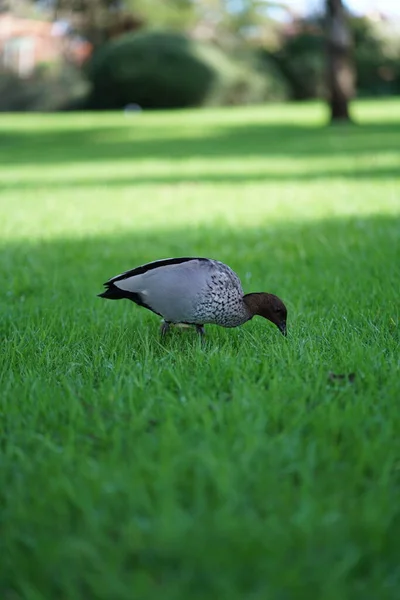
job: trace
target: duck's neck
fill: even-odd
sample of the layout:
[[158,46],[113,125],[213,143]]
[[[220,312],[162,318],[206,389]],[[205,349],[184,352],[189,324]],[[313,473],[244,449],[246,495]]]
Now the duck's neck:
[[247,294],[243,297],[243,301],[246,308],[249,314],[249,319],[258,314],[260,314],[261,305],[264,300],[265,293],[251,293]]
[[249,320],[252,319],[255,314],[252,309],[251,303],[250,301],[250,305],[249,305],[247,297],[249,295],[244,295],[246,296],[243,296],[242,308],[241,313],[242,323],[244,323]]

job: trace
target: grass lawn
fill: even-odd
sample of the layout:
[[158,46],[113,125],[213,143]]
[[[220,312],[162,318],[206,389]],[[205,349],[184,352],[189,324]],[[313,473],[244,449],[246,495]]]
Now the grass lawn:
[[[399,594],[400,478],[399,284],[400,278],[400,100],[357,103],[354,110],[359,126],[326,128],[324,107],[316,104],[145,114],[0,115],[0,333],[0,442],[0,600],[394,600]],[[208,325],[207,345],[203,348],[193,331],[174,331],[162,344],[158,336],[159,318],[127,301],[107,302],[96,298],[106,278],[156,258],[181,255],[211,256],[228,263],[239,273],[246,291],[270,291],[282,297],[289,307],[288,338],[261,318],[232,331]],[[356,376],[330,381],[330,373]]]

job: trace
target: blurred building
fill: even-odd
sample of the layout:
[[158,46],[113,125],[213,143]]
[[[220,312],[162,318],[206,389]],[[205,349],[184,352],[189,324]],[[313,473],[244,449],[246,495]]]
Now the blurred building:
[[13,71],[21,77],[28,77],[40,64],[53,63],[65,58],[79,66],[91,55],[92,47],[90,43],[78,36],[72,34],[68,23],[59,21],[53,22],[25,19],[7,13],[0,15],[0,67]]

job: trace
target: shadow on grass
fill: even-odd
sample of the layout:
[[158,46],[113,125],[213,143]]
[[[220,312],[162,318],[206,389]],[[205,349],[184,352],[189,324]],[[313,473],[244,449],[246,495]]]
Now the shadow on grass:
[[324,156],[376,154],[383,152],[399,152],[400,123],[370,123],[360,126],[325,127],[276,124],[254,124],[236,125],[228,124],[203,135],[182,136],[173,129],[161,130],[159,138],[142,139],[143,130],[137,130],[134,122],[123,121],[120,127],[96,127],[86,130],[59,130],[32,132],[17,131],[0,133],[0,157],[3,165],[54,164],[93,161],[156,159],[181,160],[190,157],[227,157],[256,156],[315,157]]
[[95,188],[114,188],[130,186],[151,185],[200,184],[214,184],[235,183],[239,184],[293,182],[316,182],[326,179],[368,180],[400,178],[400,167],[396,166],[377,165],[373,168],[366,166],[352,167],[348,169],[323,169],[313,168],[308,171],[286,172],[241,172],[235,171],[224,173],[202,173],[198,175],[185,173],[157,174],[146,176],[118,176],[101,178],[94,175],[83,179],[57,176],[57,179],[48,181],[39,181],[25,177],[21,180],[9,181],[0,185],[0,189],[9,190],[28,190],[33,188],[44,190]]
[[2,258],[0,270],[4,293],[0,302],[3,323],[7,322],[17,328],[30,319],[32,313],[44,315],[46,310],[63,312],[71,307],[100,315],[106,313],[118,323],[117,315],[121,311],[132,310],[130,303],[106,303],[95,296],[102,290],[102,283],[110,277],[136,265],[162,257],[187,255],[215,257],[229,264],[240,274],[245,291],[269,291],[278,294],[289,304],[291,321],[303,320],[310,323],[329,315],[339,320],[350,317],[357,319],[370,313],[382,319],[396,318],[400,272],[400,217],[372,216],[360,218],[341,218],[266,228],[251,228],[240,230],[217,229],[208,227],[157,231],[133,232],[80,239],[62,239],[35,244],[22,242],[2,246]]

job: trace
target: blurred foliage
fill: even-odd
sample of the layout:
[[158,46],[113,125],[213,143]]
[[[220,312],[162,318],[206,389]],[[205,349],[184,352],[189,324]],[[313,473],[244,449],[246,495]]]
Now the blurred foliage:
[[164,0],[145,0],[143,3],[136,0],[127,0],[126,5],[144,21],[149,27],[162,28],[166,28],[183,31],[189,27],[194,26],[197,21],[196,4],[193,0],[168,0],[168,3]]
[[265,60],[274,60],[287,81],[291,91],[291,95],[293,99],[300,100],[310,98],[321,97],[324,93],[325,88],[324,75],[325,69],[324,40],[322,32],[310,32],[306,30],[300,32],[296,35],[285,38],[280,49],[275,52],[264,51]]
[[[271,20],[269,8],[277,2],[253,0],[170,0],[128,0],[123,4],[115,0],[44,0],[38,1],[17,0],[13,7],[20,16],[32,16],[33,6],[37,9],[36,17],[68,21],[71,30],[90,40],[95,49],[91,62],[81,72],[69,65],[38,68],[29,78],[20,79],[12,73],[0,72],[0,110],[52,110],[88,107],[97,109],[118,108],[134,103],[146,108],[161,108],[206,105],[242,104],[284,100],[290,98],[297,100],[326,97],[325,41],[322,18],[318,15],[306,20],[291,19],[288,23]],[[350,24],[354,43],[353,57],[357,74],[357,94],[362,97],[400,93],[400,35],[392,23],[351,17]]]
[[133,103],[145,108],[173,108],[204,105],[240,104],[271,99],[277,100],[285,98],[287,94],[284,82],[272,65],[268,72],[253,55],[238,57],[229,56],[221,49],[212,44],[193,40],[181,34],[157,31],[151,31],[125,35],[103,46],[94,56],[88,71],[93,86],[88,108],[97,109],[117,109]]
[[179,34],[157,33],[148,33],[128,34],[106,44],[94,56],[88,73],[93,85],[89,107],[102,109],[113,108],[121,108],[130,103],[135,103],[146,108],[171,108],[201,104],[214,86],[219,62],[221,62],[221,70],[225,70],[227,79],[230,74],[229,64],[222,55],[212,49],[208,56],[202,56],[197,45]]
[[72,65],[61,63],[63,64],[40,65],[29,77],[22,79],[14,72],[0,69],[0,111],[50,111],[61,110],[81,101],[88,94],[88,84],[80,70]]
[[[376,24],[365,18],[359,18],[351,17],[349,23],[353,40],[353,58],[357,75],[357,95],[362,96],[373,96],[400,93],[400,44],[396,43],[396,37],[389,44],[389,36],[379,34]],[[291,95],[293,99],[302,99],[324,97],[326,89],[325,72],[325,42],[322,26],[317,22],[303,24],[297,33],[283,37],[280,48],[274,52],[264,51],[264,57],[275,61],[290,86]]]
[[381,36],[382,28],[366,19],[354,18],[349,21],[353,30],[354,48],[354,56],[356,65],[358,94],[372,96],[400,93],[400,45],[398,39],[389,35]]
[[233,46],[241,41],[246,40],[256,32],[259,38],[270,39],[274,37],[278,28],[277,22],[270,17],[269,10],[272,6],[281,5],[280,1],[268,0],[208,0],[148,0],[142,2],[136,0],[127,0],[127,6],[145,22],[147,28],[171,29],[187,33],[196,31],[223,46]]

